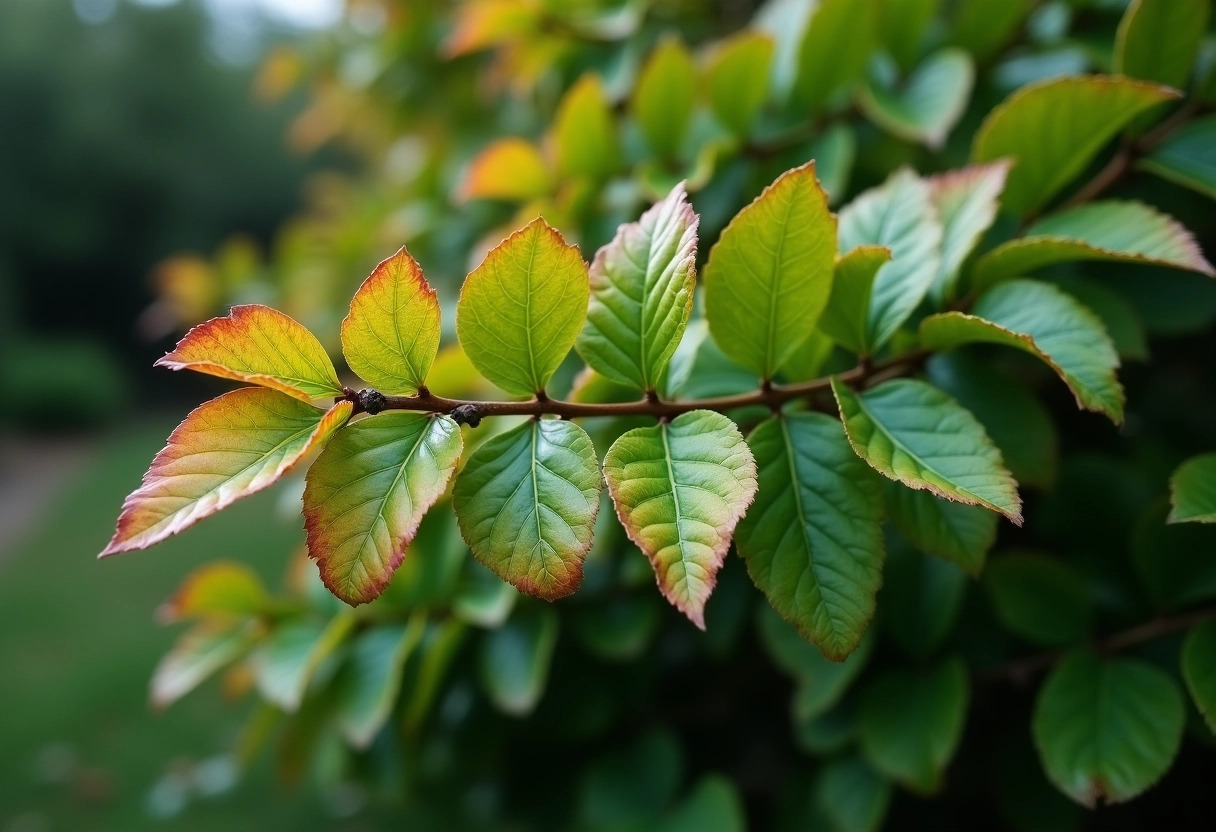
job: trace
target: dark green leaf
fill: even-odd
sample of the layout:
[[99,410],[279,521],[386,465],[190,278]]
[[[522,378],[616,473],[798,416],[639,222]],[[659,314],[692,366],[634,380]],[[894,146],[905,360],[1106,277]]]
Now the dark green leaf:
[[1083,576],[1072,567],[1059,560],[1034,554],[1016,554],[992,559],[984,578],[984,585],[998,618],[1006,628],[1028,640],[1044,646],[1065,646],[1077,644],[1089,636],[1092,624],[1093,606],[1090,593]]
[[891,521],[903,536],[920,551],[940,557],[955,563],[972,576],[978,575],[983,569],[987,553],[996,540],[999,516],[981,507],[966,505],[943,499],[929,492],[911,489],[894,482],[887,482],[886,503]]
[[1193,700],[1210,728],[1216,731],[1216,621],[1209,619],[1195,626],[1188,634],[1183,644],[1181,659],[1181,668],[1184,680]]

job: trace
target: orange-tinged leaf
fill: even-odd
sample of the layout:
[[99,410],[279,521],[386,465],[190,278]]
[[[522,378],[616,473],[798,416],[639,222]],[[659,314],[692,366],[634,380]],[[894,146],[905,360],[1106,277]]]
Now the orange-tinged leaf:
[[471,163],[460,190],[461,199],[491,199],[522,202],[546,196],[554,191],[554,179],[541,152],[533,143],[519,137],[509,137],[492,143],[481,151]]
[[244,388],[227,393],[198,407],[170,435],[167,446],[157,454],[140,487],[125,499],[115,534],[100,556],[147,548],[244,498],[273,484],[313,450],[321,445],[351,416],[353,405],[345,400],[326,412],[272,390]]
[[313,334],[292,318],[271,308],[259,305],[233,306],[227,317],[212,319],[191,329],[172,351],[157,361],[156,365],[176,370],[187,369],[224,378],[249,382],[280,391],[305,402],[318,398],[341,395],[342,391],[336,372],[323,347]]
[[471,53],[512,40],[535,29],[540,19],[539,10],[536,3],[529,0],[472,0],[463,4],[458,11],[456,26],[444,44],[444,50],[448,56],[453,57]]
[[403,248],[377,266],[353,296],[349,313],[342,323],[341,338],[344,355],[351,369],[365,381],[383,393],[394,395],[412,395],[425,385],[426,377],[437,354],[441,331],[441,311],[435,292],[425,279],[418,263]]
[[194,571],[158,611],[158,618],[166,623],[192,618],[223,617],[254,615],[264,610],[269,602],[269,597],[257,573],[245,564],[228,561],[217,561],[205,565]]

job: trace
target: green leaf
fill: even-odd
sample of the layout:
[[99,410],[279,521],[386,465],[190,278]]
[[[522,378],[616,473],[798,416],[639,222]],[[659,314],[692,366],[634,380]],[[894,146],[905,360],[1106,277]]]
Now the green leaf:
[[589,73],[582,76],[565,94],[558,106],[554,121],[552,138],[559,172],[565,177],[584,177],[594,180],[604,179],[616,172],[620,163],[620,147],[610,105],[606,98],[600,78],[596,74]]
[[978,506],[965,505],[940,498],[929,492],[908,488],[898,483],[888,483],[886,504],[892,523],[907,540],[920,551],[943,558],[956,564],[972,576],[977,576],[983,570],[986,557],[997,538],[998,515]]
[[479,677],[486,694],[498,709],[512,716],[524,716],[532,712],[543,696],[558,635],[559,623],[557,615],[551,610],[532,608],[517,613],[501,627],[486,634],[481,641],[479,657]]
[[1188,690],[1198,709],[1211,729],[1216,731],[1216,621],[1209,619],[1192,628],[1184,641],[1181,656],[1181,670]]
[[974,83],[974,67],[969,54],[960,49],[946,48],[931,55],[907,78],[897,79],[895,67],[874,62],[870,78],[860,87],[859,104],[868,119],[896,136],[914,142],[920,142],[933,149],[940,148],[964,112]]
[[1080,260],[1114,261],[1162,265],[1216,276],[1211,264],[1207,262],[1190,232],[1173,218],[1143,203],[1111,200],[1082,205],[1045,217],[1029,227],[1024,236],[1001,245],[978,260],[972,276],[973,287],[981,290],[999,281],[1028,274],[1045,266]]
[[1117,803],[1132,799],[1153,785],[1169,768],[1179,749],[1185,718],[1183,698],[1173,679],[1148,663],[1133,659],[1103,659],[1085,651],[1070,655],[1055,668],[1040,690],[1031,724],[1035,740],[1047,776],[1067,796],[1091,809],[1100,802]]
[[[925,659],[932,655],[951,632],[958,618],[968,585],[967,575],[957,565],[913,549],[897,536],[889,540],[884,585],[878,601],[884,633],[913,659]],[[890,484],[894,488],[921,495],[897,484]],[[965,507],[977,511],[984,511],[973,507]],[[984,512],[995,519],[991,512]]]
[[828,761],[816,776],[812,792],[812,801],[819,812],[829,823],[831,832],[877,832],[885,819],[892,795],[891,782],[878,774],[859,756],[853,755]]
[[258,628],[245,622],[207,622],[186,633],[159,662],[151,680],[150,701],[155,708],[165,708],[191,691],[220,669],[244,655],[257,642]]
[[512,612],[520,594],[510,585],[501,581],[492,571],[476,561],[466,561],[469,565],[464,581],[452,603],[452,615],[464,622],[488,629],[497,629]]
[[816,178],[814,161],[783,174],[729,223],[712,249],[704,273],[707,318],[712,336],[727,355],[763,379],[771,379],[808,336],[829,299],[835,257],[836,219],[827,206],[827,198]]
[[427,375],[438,351],[441,325],[439,303],[435,292],[426,281],[418,264],[403,247],[396,254],[380,263],[355,293],[348,314],[340,326],[343,353],[351,369],[369,384],[383,393],[393,395],[412,395],[425,385]]
[[1114,73],[1181,88],[1186,88],[1207,25],[1210,5],[1209,0],[1133,0],[1122,19],[1116,34],[1113,67]]
[[1147,361],[1149,357],[1148,336],[1138,310],[1120,291],[1110,288],[1105,281],[1099,283],[1099,278],[1066,275],[1053,277],[1053,283],[1093,312],[1100,320],[1120,358]]
[[276,627],[254,655],[252,661],[256,685],[261,696],[289,713],[298,710],[310,683],[322,663],[333,655],[354,628],[355,620],[352,614],[343,610],[324,624],[315,620],[302,618],[287,621]]
[[828,303],[819,321],[819,329],[843,347],[857,353],[865,352],[867,341],[867,322],[874,281],[880,268],[892,259],[890,248],[866,245],[857,247],[837,258],[831,293]]
[[974,342],[993,343],[1015,348],[1039,357],[1053,369],[1072,391],[1080,408],[1105,414],[1116,424],[1122,423],[1124,394],[1116,376],[1119,360],[1114,347],[1096,315],[1050,284],[1027,280],[1015,280],[997,286],[982,296],[973,307],[973,314],[950,312],[927,317],[920,325],[921,341],[926,348],[939,350]]
[[647,391],[656,391],[667,365],[683,336],[692,310],[696,263],[698,218],[689,204],[682,183],[665,198],[643,214],[637,222],[621,225],[612,241],[598,251],[590,268],[591,296],[586,323],[578,337],[576,348],[588,365],[611,380]]
[[919,794],[933,794],[940,789],[944,772],[962,737],[970,693],[966,668],[960,660],[953,659],[923,671],[886,671],[875,679],[866,690],[861,705],[860,728],[861,748],[867,760],[879,771]]
[[757,618],[758,629],[762,644],[778,668],[793,678],[797,684],[794,702],[795,718],[801,722],[813,719],[828,711],[836,705],[866,666],[875,642],[875,638],[863,638],[845,661],[832,661],[804,639],[798,631],[780,617],[770,606],[760,606]]
[[677,157],[692,113],[696,90],[696,70],[691,56],[682,42],[674,38],[665,40],[654,50],[641,71],[631,99],[632,112],[648,146],[657,156],[668,159]]
[[1174,523],[1189,522],[1216,523],[1216,454],[1207,454],[1194,457],[1182,464],[1171,477],[1170,485],[1172,509],[1167,522]]
[[650,644],[661,621],[661,602],[651,594],[610,597],[579,610],[573,621],[577,636],[588,651],[607,661],[631,661],[641,655]]
[[890,249],[894,259],[881,267],[874,281],[867,327],[867,345],[873,352],[883,346],[908,318],[930,290],[939,271],[942,227],[933,204],[930,185],[906,168],[896,172],[880,187],[864,192],[841,211],[839,222],[839,248],[846,252],[863,245],[880,245]]
[[926,31],[933,20],[940,0],[883,0],[881,7],[880,23],[881,43],[900,66],[907,69],[913,66],[919,54]]
[[586,768],[579,791],[578,808],[579,822],[574,828],[598,832],[616,832],[620,830],[649,830],[655,827],[662,812],[675,798],[682,779],[683,763],[680,746],[674,735],[662,729],[652,729],[617,750],[595,757]]
[[424,515],[442,495],[460,459],[462,444],[459,427],[450,417],[394,411],[366,418],[338,433],[308,471],[303,499],[309,556],[317,561],[322,580],[334,595],[351,605],[369,602],[381,594],[400,565]]
[[700,780],[690,793],[656,828],[657,832],[746,832],[747,827],[743,801],[732,782],[721,775],[708,775]]
[[727,416],[699,409],[654,426],[632,429],[618,438],[605,456],[603,471],[616,512],[629,537],[649,557],[662,594],[700,629],[704,629],[704,607],[712,592],[738,522],[756,495],[756,462],[736,426]]
[[406,661],[420,640],[425,626],[425,619],[418,615],[406,625],[384,625],[363,631],[353,641],[350,652],[335,680],[335,697],[334,708],[338,729],[351,745],[360,749],[367,748],[388,719],[401,687],[403,669]]
[[862,75],[878,35],[878,10],[876,0],[823,0],[814,6],[798,55],[797,71],[790,101],[800,113],[810,116],[822,111],[836,92]]
[[225,561],[216,561],[200,567],[190,574],[174,594],[157,611],[158,618],[165,624],[192,618],[250,617],[266,612],[271,600],[258,575],[252,568],[240,563]]
[[560,233],[539,217],[495,247],[465,281],[458,304],[456,327],[459,339],[470,360],[485,377],[508,393],[526,396],[543,393],[546,384],[571,349],[586,317],[590,290],[587,268],[577,247],[566,244]]
[[1021,525],[1021,504],[1014,481],[1004,467],[1001,455],[975,417],[944,393],[923,382],[909,379],[890,380],[859,395],[834,378],[832,384],[851,446],[860,457],[885,476],[913,488],[926,490],[945,498],[972,505],[980,505],[1003,514],[1016,524]]
[[819,413],[791,413],[768,419],[747,437],[757,462],[759,477],[758,499],[738,528],[738,547],[752,578],[776,610],[829,658],[840,662],[856,648],[874,612],[874,599],[882,579],[882,505],[880,482],[852,452],[838,420]]
[[716,118],[736,135],[742,137],[749,133],[757,115],[767,96],[769,75],[775,47],[773,40],[763,33],[744,31],[715,46],[706,71],[706,82],[710,105]]
[[965,48],[979,61],[988,58],[997,50],[1011,40],[1019,25],[1036,5],[1036,0],[1006,0],[998,3],[987,3],[961,2],[954,7],[947,43]]
[[1082,575],[1074,568],[1058,559],[1032,554],[1015,554],[993,559],[984,577],[984,585],[997,617],[1007,629],[1038,645],[1054,647],[1074,645],[1088,637],[1092,628],[1093,606],[1089,590]]
[[573,593],[582,581],[584,559],[591,546],[602,481],[593,444],[583,429],[569,421],[533,419],[487,441],[470,456],[453,489],[453,501],[461,533],[477,560],[521,591],[550,601]]
[[1132,562],[1140,579],[1140,584],[1155,607],[1162,610],[1183,608],[1190,604],[1216,598],[1216,559],[1211,556],[1216,550],[1216,529],[1209,524],[1193,523],[1167,524],[1168,502],[1163,498],[1154,503],[1141,515],[1132,532],[1131,547]]
[[1158,103],[1180,97],[1176,91],[1155,84],[1114,76],[1091,75],[1056,78],[1020,88],[990,113],[975,136],[972,155],[976,162],[992,161],[1008,156],[1017,160],[1010,173],[1002,201],[1006,209],[1020,216],[1034,212],[1078,175],[1108,141],[1140,113]]
[[998,211],[998,201],[1011,166],[1008,160],[999,160],[988,164],[973,166],[937,175],[928,180],[933,203],[937,210],[943,227],[940,268],[930,292],[933,302],[939,306],[953,298],[962,265],[985,231],[992,225]]
[[1164,142],[1138,162],[1138,167],[1168,180],[1216,200],[1216,116],[1209,116],[1191,122],[1172,132]]

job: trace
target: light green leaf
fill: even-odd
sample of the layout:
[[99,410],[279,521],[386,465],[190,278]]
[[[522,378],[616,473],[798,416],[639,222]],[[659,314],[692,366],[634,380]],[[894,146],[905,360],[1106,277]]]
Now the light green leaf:
[[455,617],[470,624],[488,629],[495,629],[505,621],[512,611],[520,595],[511,585],[502,581],[486,567],[474,561],[469,561],[465,578],[452,603],[452,612]]
[[1208,116],[1185,125],[1172,133],[1163,143],[1138,162],[1138,167],[1153,173],[1167,180],[1191,189],[1212,199],[1216,199],[1216,116]]
[[186,633],[159,662],[151,680],[150,703],[157,708],[165,708],[191,691],[220,669],[244,655],[258,639],[258,628],[246,622],[207,622]]
[[974,577],[983,570],[986,557],[997,538],[998,515],[983,508],[945,500],[927,491],[910,489],[892,481],[886,489],[888,513],[893,524],[908,541],[919,550],[951,561]]
[[796,721],[809,721],[828,711],[836,705],[866,666],[875,643],[875,638],[863,638],[845,661],[833,661],[825,657],[822,652],[810,644],[770,606],[762,605],[758,611],[757,624],[761,642],[778,668],[793,678],[796,684],[796,690],[793,709]]
[[604,458],[604,476],[618,516],[630,539],[649,557],[662,594],[698,627],[704,630],[704,609],[728,550],[735,527],[756,494],[756,462],[734,423],[722,414],[698,409],[678,416],[671,421],[626,432],[612,446]]
[[1194,702],[1210,728],[1216,731],[1216,621],[1209,619],[1191,629],[1183,644],[1181,656],[1181,667],[1183,678]]
[[860,756],[852,755],[828,761],[816,777],[812,792],[812,800],[819,813],[830,822],[830,832],[877,832],[885,819],[892,795],[890,781],[877,774]]
[[471,455],[453,487],[453,501],[461,533],[477,560],[523,592],[551,601],[575,592],[582,580],[584,559],[591,545],[602,483],[593,444],[583,429],[569,421],[533,419],[487,441]]
[[465,281],[458,304],[456,327],[459,339],[470,360],[485,377],[508,393],[526,396],[542,393],[546,384],[571,349],[586,317],[590,290],[587,268],[576,246],[567,245],[558,231],[539,217],[495,247]]
[[254,677],[260,695],[287,712],[295,712],[299,708],[309,684],[320,666],[343,643],[354,627],[355,619],[347,610],[337,614],[326,623],[304,618],[286,621],[274,629],[252,658]]
[[353,747],[361,749],[367,748],[388,719],[401,687],[403,669],[407,659],[420,640],[425,626],[425,619],[420,616],[410,620],[409,625],[383,625],[361,632],[353,641],[349,655],[336,676],[334,709],[339,731]]
[[1119,360],[1114,347],[1097,317],[1070,297],[1049,284],[1027,280],[1015,280],[997,286],[982,296],[973,307],[973,314],[951,312],[930,316],[921,323],[921,341],[927,348],[939,350],[971,342],[995,343],[1021,350],[1041,358],[1066,382],[1082,409],[1103,413],[1117,424],[1122,423],[1124,394],[1116,376]]
[[1016,524],[1021,525],[1021,504],[1014,481],[1004,467],[1001,455],[975,417],[944,393],[923,382],[910,379],[891,380],[859,395],[834,378],[832,384],[848,437],[855,452],[872,467],[890,479],[962,503],[985,506],[1004,515]]
[[732,782],[721,775],[708,775],[700,780],[690,793],[656,828],[656,832],[746,832],[747,827],[743,801]]
[[984,585],[998,619],[1009,630],[1036,644],[1055,647],[1074,645],[1088,637],[1092,625],[1093,607],[1089,590],[1082,575],[1069,565],[1057,559],[1031,554],[1017,554],[992,559],[984,578]]
[[944,772],[961,739],[970,695],[967,670],[961,661],[954,659],[922,671],[886,671],[875,679],[866,690],[861,704],[860,735],[862,753],[876,769],[919,794],[933,794],[940,789]]
[[692,113],[696,90],[696,69],[691,56],[682,42],[674,38],[663,41],[653,52],[640,73],[631,101],[632,112],[650,149],[660,157],[668,159],[677,157]]
[[1047,776],[1063,793],[1085,806],[1094,807],[1100,802],[1117,803],[1132,799],[1153,785],[1169,768],[1179,749],[1185,720],[1183,697],[1172,678],[1148,663],[1133,659],[1103,659],[1085,651],[1070,655],[1055,668],[1040,690],[1031,724],[1035,740]]
[[882,579],[882,500],[879,481],[852,452],[839,421],[821,413],[789,413],[764,421],[748,438],[759,470],[758,500],[740,525],[737,543],[753,580],[776,610],[829,658],[840,662],[856,648],[874,612],[874,599]]
[[559,104],[554,118],[552,138],[556,154],[559,172],[566,177],[584,177],[594,180],[604,179],[616,172],[620,163],[620,147],[610,105],[606,98],[601,80],[597,75],[589,73],[582,76],[566,93]]
[[498,709],[512,716],[524,716],[532,712],[543,696],[558,635],[559,623],[557,615],[550,609],[529,608],[518,612],[501,627],[486,634],[481,641],[479,657],[479,676],[482,688]]
[[872,64],[871,77],[860,88],[859,105],[869,119],[898,137],[922,143],[931,148],[940,148],[964,112],[974,83],[974,67],[969,55],[961,49],[945,48],[931,55],[906,79],[897,79],[895,67],[877,63]]
[[1115,261],[1154,264],[1195,271],[1216,277],[1212,264],[1207,262],[1190,232],[1174,219],[1143,203],[1111,200],[1086,204],[1045,217],[1029,227],[1024,236],[1001,245],[978,260],[972,276],[973,287],[980,290],[1004,279],[1026,275],[1045,266],[1079,260]]
[[867,245],[860,246],[837,258],[831,294],[827,305],[819,321],[819,329],[846,349],[859,353],[866,352],[867,336],[867,323],[874,281],[880,268],[891,260],[891,249],[880,246]]
[[798,55],[797,71],[790,101],[803,115],[813,115],[823,110],[835,93],[862,75],[878,36],[878,4],[873,0],[822,0],[814,6]]
[[930,291],[931,298],[938,307],[953,298],[963,262],[972,251],[982,235],[992,224],[997,214],[999,200],[1010,166],[1008,160],[1000,160],[988,164],[973,166],[937,175],[928,180],[933,201],[943,227],[942,251],[939,272]]
[[643,214],[637,222],[621,225],[612,241],[598,251],[590,268],[591,298],[586,323],[578,337],[576,348],[588,365],[611,380],[647,391],[656,390],[685,330],[692,310],[696,263],[698,218],[689,204],[682,183],[665,198]]
[[[913,549],[897,535],[888,539],[888,554],[884,572],[884,585],[878,599],[882,625],[886,636],[912,658],[922,660],[931,656],[951,632],[958,618],[969,582],[966,574],[954,564]],[[917,494],[923,494],[892,483],[891,488]],[[985,510],[966,506],[978,512]],[[984,512],[995,519],[995,514]]]
[[366,418],[338,433],[308,471],[303,499],[309,556],[317,561],[322,581],[338,597],[352,606],[368,602],[380,595],[401,563],[424,515],[444,492],[460,458],[462,443],[458,425],[449,417],[393,411]]
[[742,137],[748,134],[757,115],[767,96],[769,73],[775,47],[773,40],[763,33],[744,31],[717,45],[710,58],[706,73],[709,102],[716,118],[736,135]]
[[1178,88],[1186,88],[1208,22],[1210,0],[1132,0],[1118,27],[1115,43],[1113,71],[1118,74],[1169,85]]
[[1216,454],[1207,454],[1190,458],[1178,468],[1171,478],[1170,484],[1172,509],[1168,519],[1169,523],[1191,522],[1216,523]]
[[836,218],[828,209],[827,198],[816,178],[814,161],[784,173],[754,201],[738,213],[721,234],[705,268],[706,315],[713,338],[727,355],[763,379],[771,379],[795,350],[809,336],[830,295],[835,256]]
[[829,206],[837,204],[846,192],[857,155],[857,140],[855,131],[849,123],[838,120],[830,123],[811,143],[809,155],[816,161],[816,170],[822,187],[828,195]]
[[839,249],[846,252],[863,245],[887,246],[892,252],[893,260],[881,267],[874,281],[867,327],[867,340],[870,350],[876,351],[887,342],[912,313],[929,291],[939,271],[942,227],[933,204],[930,185],[906,168],[896,172],[881,186],[863,193],[841,211],[839,226]]
[[1115,76],[1088,75],[1056,78],[1020,88],[990,113],[975,136],[972,156],[978,163],[1010,157],[1017,161],[1010,173],[1002,201],[1006,209],[1020,216],[1034,212],[1078,175],[1108,141],[1141,112],[1158,103],[1177,98],[1179,93],[1166,87]]

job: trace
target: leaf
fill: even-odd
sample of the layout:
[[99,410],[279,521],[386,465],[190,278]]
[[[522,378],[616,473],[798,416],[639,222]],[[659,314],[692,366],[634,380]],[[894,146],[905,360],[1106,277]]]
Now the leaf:
[[203,623],[185,634],[159,662],[151,680],[150,693],[151,704],[160,710],[167,707],[191,691],[220,669],[244,655],[257,640],[258,628],[242,622]]
[[662,811],[674,801],[683,778],[683,763],[679,741],[668,729],[650,729],[611,752],[601,753],[586,766],[578,796],[578,821],[573,828],[606,832],[621,830],[649,830],[655,827]]
[[803,116],[815,115],[825,109],[833,94],[862,75],[878,35],[878,4],[872,0],[823,0],[814,6],[798,55],[797,71],[790,101]]
[[464,200],[488,199],[515,202],[525,202],[551,195],[555,186],[554,177],[539,149],[530,141],[515,136],[496,140],[480,151],[470,164],[459,190],[459,199]]
[[877,245],[889,248],[893,256],[892,261],[881,267],[874,281],[867,325],[867,345],[870,351],[876,351],[885,344],[917,307],[933,285],[940,267],[941,223],[933,206],[930,185],[905,168],[895,172],[882,186],[865,191],[840,212],[839,249],[846,252],[863,245]]
[[661,621],[661,604],[652,594],[640,595],[624,595],[604,600],[580,610],[573,620],[577,635],[587,651],[606,661],[631,661],[636,659],[649,647]]
[[757,501],[739,527],[737,543],[753,581],[765,594],[776,611],[829,658],[840,662],[856,648],[874,612],[874,599],[882,579],[882,503],[880,482],[852,452],[838,419],[810,412],[785,414],[766,420],[747,438],[758,467],[759,488]]
[[991,57],[992,53],[1011,40],[1014,33],[1036,4],[1034,0],[1009,0],[999,3],[959,3],[954,9],[947,42],[965,48],[979,61]]
[[834,378],[832,384],[849,441],[857,455],[889,479],[965,504],[980,505],[1003,514],[1017,525],[1022,524],[1021,505],[1013,479],[1005,469],[1001,456],[976,418],[943,392],[923,382],[909,379],[890,380],[859,395]]
[[898,483],[888,483],[886,503],[891,522],[908,541],[919,550],[945,559],[956,564],[973,577],[983,570],[987,554],[997,539],[998,516],[982,507],[962,504],[943,499],[927,491],[915,490]]
[[1149,357],[1148,337],[1139,312],[1122,292],[1109,287],[1106,282],[1095,278],[1067,275],[1053,277],[1053,283],[1086,307],[1098,317],[1121,359],[1148,361]]
[[926,30],[934,18],[939,0],[884,0],[881,7],[880,22],[881,43],[902,68],[909,68],[914,64],[919,54]]
[[[951,633],[958,619],[968,586],[967,575],[955,564],[913,549],[900,537],[889,538],[883,588],[877,601],[882,614],[881,621],[885,634],[913,659],[922,660],[931,656]],[[913,491],[891,482],[889,488],[937,499],[923,492]],[[985,511],[974,507],[964,507],[976,511]],[[995,519],[995,514],[983,512]]]
[[829,820],[831,832],[878,832],[886,815],[893,794],[889,781],[879,775],[859,756],[852,755],[828,761],[818,773],[812,791],[812,800],[821,815]]
[[933,149],[941,148],[950,132],[958,122],[966,107],[974,82],[975,70],[969,54],[961,49],[947,48],[930,55],[907,79],[897,80],[893,66],[885,73],[872,72],[869,80],[860,87],[859,106],[871,121],[895,135],[908,141],[920,142]]
[[865,352],[867,340],[867,322],[874,281],[880,268],[891,260],[891,249],[882,246],[862,245],[837,258],[831,292],[828,303],[819,321],[819,329],[843,347],[857,353]]
[[875,638],[863,638],[844,662],[827,659],[820,650],[808,643],[800,633],[769,606],[762,605],[758,611],[757,622],[762,644],[777,667],[795,680],[796,686],[793,710],[796,721],[805,722],[824,714],[838,704],[867,664],[875,643]]
[[543,696],[558,635],[559,618],[551,609],[531,609],[515,614],[501,627],[488,633],[481,641],[478,668],[482,687],[495,706],[506,714],[519,717],[531,713]]
[[601,180],[616,172],[620,159],[619,143],[610,107],[605,95],[601,81],[597,75],[589,73],[582,76],[565,94],[558,106],[554,121],[552,139],[556,154],[558,171],[563,176]]
[[1142,588],[1155,608],[1162,610],[1185,608],[1187,605],[1216,598],[1216,559],[1211,556],[1216,550],[1216,529],[1209,524],[1195,523],[1167,524],[1168,504],[1163,497],[1143,511],[1131,533],[1131,558]]
[[1069,564],[1049,557],[1029,554],[1015,554],[993,559],[984,577],[984,585],[997,617],[1008,630],[1038,645],[1053,647],[1074,645],[1088,637],[1092,626],[1093,606],[1089,590],[1082,575]]
[[571,349],[586,316],[590,289],[586,266],[577,248],[566,244],[560,233],[539,217],[495,247],[465,281],[458,304],[456,328],[459,340],[470,360],[485,377],[508,393],[527,396],[542,393],[546,384]]
[[486,567],[473,561],[468,561],[469,567],[464,581],[452,603],[452,615],[462,621],[488,629],[496,629],[509,617],[519,597],[519,593],[511,586],[503,582]]
[[817,175],[820,179],[820,184],[828,195],[829,205],[837,204],[846,192],[857,155],[857,140],[855,131],[847,122],[835,121],[825,128],[810,145],[810,156],[815,159]]
[[761,32],[743,31],[722,42],[715,47],[706,70],[706,82],[710,106],[716,118],[736,135],[742,137],[748,134],[767,96],[769,75],[775,48],[773,40]]
[[1216,277],[1216,272],[1204,257],[1190,232],[1174,219],[1143,203],[1111,200],[1082,205],[1045,217],[1029,227],[1024,236],[1001,245],[977,261],[972,278],[973,287],[980,290],[1006,278],[1022,276],[1049,265],[1080,260],[1114,261],[1153,264],[1195,271]]
[[967,673],[962,661],[952,659],[922,671],[885,671],[870,684],[862,699],[860,721],[860,745],[866,758],[877,770],[919,794],[934,794],[940,789],[945,769],[957,748],[962,736],[970,694]]
[[1133,0],[1119,24],[1115,41],[1113,73],[1161,83],[1178,88],[1186,88],[1208,21],[1210,0]]
[[270,603],[270,599],[257,573],[243,564],[227,561],[216,561],[200,567],[190,574],[175,593],[158,610],[158,618],[165,624],[192,618],[254,616],[264,612]]
[[1154,84],[1116,76],[1087,75],[1056,78],[1021,87],[990,113],[975,135],[972,156],[977,163],[1011,157],[1017,160],[1009,175],[1002,203],[1007,210],[1022,217],[1035,211],[1077,176],[1110,139],[1142,112],[1156,104],[1180,97],[1176,91]]
[[326,623],[304,618],[289,620],[279,625],[259,647],[252,660],[255,682],[261,696],[285,711],[293,713],[299,709],[307,689],[321,665],[334,654],[354,628],[355,618],[348,611],[341,611]]
[[943,228],[940,264],[938,274],[930,291],[934,303],[940,306],[953,297],[963,262],[975,247],[982,235],[992,224],[997,214],[999,198],[1011,165],[1008,160],[999,160],[988,164],[973,166],[937,175],[928,179],[932,201],[938,212]]
[[350,652],[334,683],[335,696],[334,709],[338,730],[354,748],[365,749],[370,745],[389,717],[401,688],[403,668],[408,658],[420,641],[426,620],[419,616],[411,619],[408,624],[382,625],[361,632],[353,641]]
[[99,557],[147,548],[224,509],[237,500],[269,487],[330,437],[351,416],[353,404],[343,401],[326,412],[272,390],[243,388],[225,394],[196,408],[172,433],[165,448],[156,455],[140,487],[125,499],[114,535]]
[[632,113],[649,148],[659,157],[669,159],[676,157],[688,128],[696,93],[696,70],[691,56],[680,39],[670,38],[661,42],[649,57],[638,78],[631,101]]
[[1174,473],[1170,480],[1171,502],[1172,509],[1166,522],[1173,523],[1189,522],[1216,523],[1216,454],[1207,454],[1194,457],[1183,463]]
[[453,502],[461,533],[477,560],[521,591],[550,601],[573,593],[582,581],[583,561],[591,546],[602,481],[592,443],[584,430],[570,421],[532,420],[485,442],[470,456],[453,489]]
[[1147,663],[1136,659],[1102,659],[1086,651],[1067,656],[1048,677],[1039,693],[1031,723],[1035,741],[1048,778],[1070,798],[1092,809],[1100,802],[1117,803],[1129,800],[1153,785],[1167,771],[1179,749],[1185,718],[1183,696],[1169,676]]
[[616,512],[629,537],[650,559],[662,594],[700,629],[704,629],[704,606],[712,591],[736,526],[756,494],[756,464],[737,427],[725,415],[698,409],[651,427],[635,428],[618,437],[604,458],[603,471]]
[[1191,189],[1212,199],[1216,199],[1216,116],[1209,116],[1191,122],[1172,132],[1162,143],[1146,156],[1140,159],[1137,166],[1167,180]]
[[783,174],[731,220],[712,249],[704,273],[707,318],[713,338],[727,355],[763,379],[771,379],[808,336],[829,299],[835,257],[836,219],[827,207],[827,197],[816,179],[814,161]]
[[1216,730],[1216,621],[1209,619],[1193,627],[1184,639],[1181,656],[1181,670],[1187,688],[1196,705],[1210,729]]
[[183,337],[174,349],[154,363],[173,370],[188,369],[223,378],[244,381],[273,389],[305,402],[318,398],[342,395],[342,389],[332,364],[320,343],[313,334],[287,315],[265,306],[245,305],[232,307],[227,317],[212,319],[194,327]]
[[638,221],[621,225],[612,241],[598,251],[590,268],[591,298],[586,321],[576,343],[577,351],[591,367],[613,381],[654,392],[684,333],[692,310],[695,275],[698,219],[688,202],[681,183],[663,200],[644,213]]
[[472,0],[457,7],[455,18],[455,27],[442,46],[447,57],[455,57],[479,51],[488,47],[505,43],[533,32],[540,24],[540,7],[514,0]]
[[689,794],[656,828],[656,832],[746,832],[747,827],[743,801],[732,782],[724,776],[711,774],[704,777],[696,784]]
[[334,595],[351,605],[366,603],[379,596],[402,561],[424,515],[443,493],[460,457],[462,445],[458,426],[450,417],[396,411],[363,419],[337,434],[307,473],[303,502],[309,556],[317,561],[322,580]]
[[380,263],[355,293],[348,314],[340,326],[343,353],[350,368],[366,382],[383,393],[391,395],[415,395],[425,384],[427,375],[436,356],[440,339],[440,307],[435,292],[426,281],[418,264],[403,247],[396,254]]
[[1116,376],[1119,360],[1114,347],[1096,315],[1050,284],[1027,280],[1014,280],[997,286],[982,296],[973,307],[973,314],[951,312],[930,316],[921,322],[921,344],[930,349],[940,350],[972,342],[994,343],[1015,348],[1036,356],[1049,365],[1071,389],[1080,408],[1105,414],[1116,424],[1122,423],[1124,394]]

